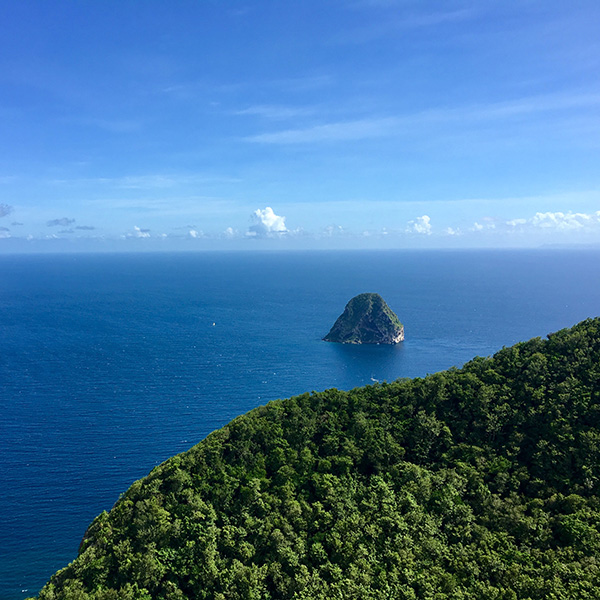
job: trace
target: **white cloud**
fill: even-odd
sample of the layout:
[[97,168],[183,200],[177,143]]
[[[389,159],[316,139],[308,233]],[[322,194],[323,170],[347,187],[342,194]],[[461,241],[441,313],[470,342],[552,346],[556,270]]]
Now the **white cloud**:
[[432,230],[430,218],[427,214],[422,216],[408,222],[407,232],[412,233],[430,235]]
[[203,232],[194,229],[190,229],[189,232],[189,237],[194,238],[198,238],[203,237]]
[[562,212],[559,211],[555,212],[537,212],[532,218],[518,218],[507,221],[506,223],[510,228],[550,230],[559,231],[572,231],[596,228],[600,226],[600,211],[589,213],[584,213]]
[[393,118],[370,118],[345,122],[335,122],[303,128],[286,130],[260,134],[248,137],[247,140],[252,142],[272,144],[286,144],[347,141],[360,140],[394,135],[401,119]]
[[[409,14],[399,18],[390,13],[386,19],[373,25],[365,24],[356,29],[344,32],[333,38],[339,43],[362,44],[385,36],[397,34],[401,31],[413,29],[433,27],[451,22],[461,21],[469,18],[475,13],[470,10],[462,10],[426,12]],[[397,8],[400,3],[396,0],[360,0],[354,4],[354,8],[375,8],[379,10],[383,8]],[[398,11],[399,14],[407,11]]]
[[489,217],[483,217],[480,222],[475,222],[471,230],[479,232],[480,231],[494,229],[496,228],[496,219]]
[[459,228],[457,228],[447,227],[445,231],[446,235],[453,236],[457,236],[462,235],[462,234]]
[[127,237],[140,238],[149,238],[151,237],[149,229],[144,229],[137,226],[134,226],[134,231],[133,233],[129,233],[125,236]]
[[223,234],[224,236],[225,237],[230,239],[232,238],[237,237],[238,233],[239,232],[231,227],[227,227]]
[[545,213],[537,212],[531,220],[531,224],[535,227],[546,228],[550,228],[562,230],[567,230],[580,229],[588,225],[599,223],[600,211],[592,214],[578,213],[547,212]]
[[115,133],[129,133],[138,130],[142,127],[142,123],[134,120],[126,120],[91,118],[79,118],[74,117],[66,119],[69,122],[86,126],[96,127]]
[[268,236],[284,234],[288,231],[285,225],[285,217],[276,215],[271,207],[267,207],[263,210],[257,209],[251,216],[253,223],[248,230],[247,235],[251,237],[268,237]]
[[423,136],[424,128],[439,132],[443,126],[452,127],[460,126],[460,131],[469,126],[478,126],[486,122],[501,122],[523,116],[547,113],[567,113],[575,109],[591,111],[597,107],[600,100],[600,94],[592,93],[556,93],[547,95],[528,96],[484,104],[467,104],[451,106],[443,106],[413,113],[379,115],[373,114],[358,119],[342,121],[331,121],[309,126],[262,133],[245,137],[246,141],[265,144],[294,144],[344,142],[388,137]]
[[196,186],[208,184],[231,183],[237,183],[240,179],[223,176],[208,174],[173,173],[169,174],[155,173],[153,174],[129,175],[117,177],[76,178],[64,179],[51,179],[49,183],[60,186],[75,187],[92,185],[97,186],[105,186],[123,190],[152,190],[169,189],[188,186]]
[[325,227],[321,230],[321,235],[325,237],[330,237],[342,235],[346,233],[343,227],[339,225],[332,224]]
[[245,115],[262,117],[267,119],[280,120],[309,115],[314,113],[314,109],[295,107],[276,105],[255,105],[241,110],[235,111],[235,115],[245,116]]

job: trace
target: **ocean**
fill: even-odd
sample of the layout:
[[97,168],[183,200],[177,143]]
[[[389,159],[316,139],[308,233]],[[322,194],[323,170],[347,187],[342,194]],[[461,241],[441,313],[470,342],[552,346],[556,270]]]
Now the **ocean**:
[[[503,347],[554,331],[600,314],[600,250],[374,251],[261,253],[0,255],[0,600],[18,600],[37,593],[53,572],[71,562],[89,522],[103,510],[108,510],[132,482],[169,457],[187,449],[236,416],[274,399],[331,387],[345,389],[405,377],[417,377],[462,364],[476,355],[490,355]],[[406,341],[395,346],[345,346],[321,341],[350,298],[361,292],[379,292],[405,325]]]

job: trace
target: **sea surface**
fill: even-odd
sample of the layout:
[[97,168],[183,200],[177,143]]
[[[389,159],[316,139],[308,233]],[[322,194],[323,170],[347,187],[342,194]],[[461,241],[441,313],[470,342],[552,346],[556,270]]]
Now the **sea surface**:
[[[58,255],[0,255],[0,600],[17,600],[36,594],[52,573],[74,559],[86,527],[99,512],[109,509],[130,484],[169,457],[185,450],[239,414],[274,399],[331,387],[346,389],[397,378],[421,376],[464,363],[476,355],[490,355],[505,346],[566,327],[600,314],[600,251],[537,250],[533,251],[428,251]],[[396,346],[345,346],[321,341],[350,298],[361,292],[379,292],[405,325],[406,341]]]

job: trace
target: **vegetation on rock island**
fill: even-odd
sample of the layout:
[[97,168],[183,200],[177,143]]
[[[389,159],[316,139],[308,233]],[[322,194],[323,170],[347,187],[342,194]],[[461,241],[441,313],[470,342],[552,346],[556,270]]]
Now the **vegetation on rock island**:
[[461,368],[413,379],[343,391],[334,389],[270,403],[238,418],[185,453],[168,460],[129,488],[109,513],[103,513],[89,526],[76,561],[54,575],[38,596],[41,600],[210,599],[220,600],[285,599],[420,599],[485,600],[597,599],[600,595],[600,319],[593,319],[566,330],[503,349],[490,358],[476,358]]
[[347,304],[344,311],[338,318],[329,332],[323,339],[330,342],[357,344],[396,344],[404,339],[404,328],[397,316],[389,307],[380,295],[375,293],[363,293],[352,298]]

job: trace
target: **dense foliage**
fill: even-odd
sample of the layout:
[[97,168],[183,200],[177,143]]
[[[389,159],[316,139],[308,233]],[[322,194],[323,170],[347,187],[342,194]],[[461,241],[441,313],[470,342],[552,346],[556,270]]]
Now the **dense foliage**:
[[334,389],[270,403],[236,419],[187,452],[163,463],[144,479],[135,483],[109,512],[94,520],[82,542],[78,559],[55,575],[42,591],[39,599],[283,599],[560,599],[600,598],[600,318],[569,329],[500,350],[493,358],[476,358],[464,367],[412,380],[405,380],[343,392]]

